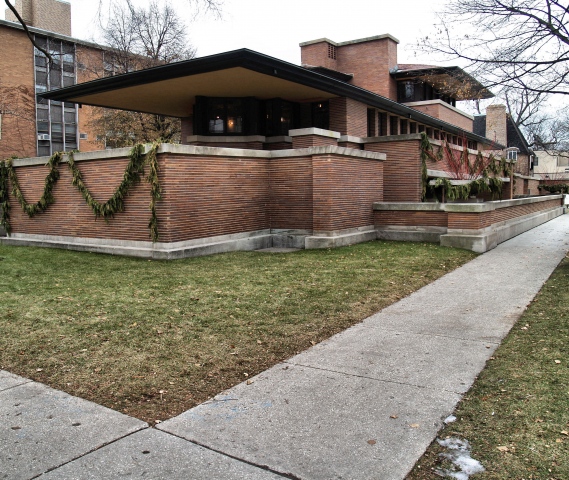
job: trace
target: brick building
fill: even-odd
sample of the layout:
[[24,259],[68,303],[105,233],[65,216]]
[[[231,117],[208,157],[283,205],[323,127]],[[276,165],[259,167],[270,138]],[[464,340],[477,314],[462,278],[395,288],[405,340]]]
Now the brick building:
[[[458,67],[443,68],[429,65],[400,65],[397,60],[397,40],[389,34],[342,43],[321,39],[301,44],[302,66],[294,65],[247,49],[243,49],[90,81],[41,94],[48,101],[139,111],[180,118],[182,122],[182,145],[161,144],[156,153],[162,197],[155,208],[160,240],[148,241],[148,184],[137,185],[125,203],[125,209],[106,224],[96,221],[80,194],[71,187],[69,174],[66,170],[53,193],[66,201],[55,203],[37,219],[29,219],[17,209],[11,213],[12,237],[4,242],[36,244],[163,258],[272,246],[319,248],[343,245],[376,238],[431,241],[483,251],[512,236],[562,213],[560,196],[514,200],[513,178],[503,178],[502,202],[444,204],[424,201],[423,193],[428,181],[449,176],[437,159],[425,160],[420,151],[426,136],[432,145],[450,144],[452,150],[474,158],[480,153],[487,160],[492,152],[504,155],[506,146],[473,131],[474,118],[456,108],[456,102],[469,98],[486,98],[493,95]],[[128,149],[76,154],[75,159],[93,195],[101,201],[111,195],[128,161]],[[46,159],[31,162],[16,162],[14,166],[30,180],[25,194],[32,198],[40,194]]]
[[0,45],[11,47],[0,50],[0,159],[11,156],[28,157],[51,155],[55,151],[66,151],[78,149],[85,151],[97,150],[103,147],[95,138],[89,125],[92,114],[91,106],[80,110],[74,103],[36,99],[35,94],[76,84],[96,78],[103,70],[105,49],[99,45],[87,42],[71,37],[71,4],[57,0],[18,0],[15,5],[37,42],[52,55],[54,61],[48,72],[47,58],[38,50],[34,48],[23,29],[11,11],[6,9],[6,21],[0,21]]

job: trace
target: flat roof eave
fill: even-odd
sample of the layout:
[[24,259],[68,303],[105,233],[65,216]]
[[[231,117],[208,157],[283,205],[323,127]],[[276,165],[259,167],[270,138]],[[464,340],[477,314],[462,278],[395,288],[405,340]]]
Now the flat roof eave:
[[[215,92],[211,96],[255,96],[269,98],[293,96],[315,101],[336,97],[346,97],[360,102],[456,135],[465,135],[470,139],[489,145],[490,140],[364,89],[325,75],[248,49],[242,49],[95,80],[39,94],[41,98],[110,108],[139,111],[178,117],[189,116],[196,95],[208,96],[207,92]],[[260,88],[264,89],[264,95],[253,94]]]

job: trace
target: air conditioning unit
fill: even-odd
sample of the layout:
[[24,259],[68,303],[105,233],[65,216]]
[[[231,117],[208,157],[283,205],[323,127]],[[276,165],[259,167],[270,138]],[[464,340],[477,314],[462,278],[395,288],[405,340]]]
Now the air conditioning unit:
[[37,138],[41,141],[49,141],[50,139],[50,134],[38,134]]
[[79,136],[80,140],[88,140],[88,134],[86,133],[80,133]]

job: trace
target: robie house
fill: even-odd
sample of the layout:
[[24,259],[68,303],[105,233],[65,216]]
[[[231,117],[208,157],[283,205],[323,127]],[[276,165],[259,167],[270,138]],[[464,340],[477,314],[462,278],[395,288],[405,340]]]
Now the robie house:
[[[488,117],[486,136],[473,133],[474,118],[456,108],[456,101],[493,95],[460,68],[397,64],[397,40],[389,34],[341,43],[325,39],[302,43],[302,67],[252,51],[243,49],[83,83],[40,95],[45,99],[174,116],[182,119],[182,144],[146,145],[146,166],[141,181],[130,186],[122,209],[105,221],[95,218],[93,203],[86,202],[86,190],[99,205],[109,199],[117,189],[134,154],[127,148],[74,154],[71,169],[59,164],[60,177],[53,185],[54,203],[30,219],[11,196],[10,236],[1,240],[6,243],[42,245],[159,258],[173,258],[234,250],[269,247],[326,248],[379,238],[429,241],[481,251],[563,213],[561,196],[528,196],[528,182],[520,199],[516,197],[515,163],[493,158],[509,156],[497,136],[487,132],[494,123]],[[45,158],[14,160],[12,168],[28,203],[42,195],[48,169]],[[472,177],[456,176],[447,159],[429,153],[444,145],[449,155],[489,166]],[[469,200],[456,203],[442,202],[451,190],[468,185]],[[79,171],[84,186],[82,193],[72,183]],[[485,184],[493,185],[494,202]],[[478,190],[470,188],[471,180],[477,180]]]

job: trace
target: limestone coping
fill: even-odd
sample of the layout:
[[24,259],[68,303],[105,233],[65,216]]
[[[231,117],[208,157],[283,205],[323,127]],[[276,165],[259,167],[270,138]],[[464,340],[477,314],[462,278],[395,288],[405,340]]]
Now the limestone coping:
[[364,140],[360,137],[353,136],[347,135],[341,135],[338,140],[338,142],[346,142],[363,144]]
[[422,203],[414,202],[374,202],[373,209],[377,211],[442,211],[456,213],[482,213],[504,208],[530,204],[539,203],[556,199],[561,199],[564,195],[558,194],[507,200],[485,202],[483,203],[434,203],[426,202]]
[[339,132],[317,128],[310,127],[312,128],[293,129],[289,131],[289,136],[292,137],[301,136],[314,135],[332,138],[338,139],[342,136]]
[[388,38],[392,40],[397,43],[401,42],[396,38],[390,34],[382,34],[380,35],[374,36],[342,42],[336,42],[324,37],[325,38],[321,38],[300,43],[299,46],[306,46],[319,43],[325,42],[335,46],[341,46],[367,42],[369,41],[380,40]]
[[[268,159],[281,159],[317,155],[334,155],[379,161],[384,161],[387,154],[330,145],[297,149],[275,150],[262,150],[216,147],[173,144],[160,144],[157,154],[165,154],[207,156],[214,156]],[[132,148],[124,148],[74,153],[75,162],[99,160],[109,160],[128,157]],[[15,167],[46,165],[50,157],[45,156],[22,159],[15,159],[13,163]],[[151,145],[145,144],[145,152],[150,151]],[[62,162],[67,162],[67,156],[64,155]]]
[[194,135],[190,135],[186,137],[186,142],[204,142],[227,143],[233,143],[237,142],[241,143],[248,142],[260,142],[264,143],[266,141],[266,137],[261,135],[239,136],[214,136]]

